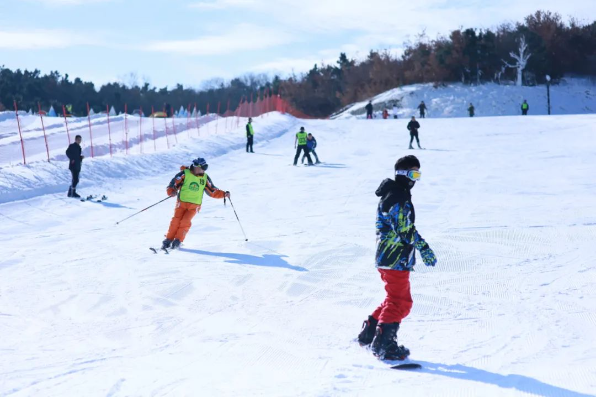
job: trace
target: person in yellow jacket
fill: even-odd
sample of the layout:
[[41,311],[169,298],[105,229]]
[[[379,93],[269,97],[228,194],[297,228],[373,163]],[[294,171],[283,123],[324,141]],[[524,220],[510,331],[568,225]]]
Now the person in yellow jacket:
[[295,147],[297,150],[295,156],[293,165],[296,166],[301,152],[303,151],[308,161],[308,165],[314,165],[310,156],[310,152],[307,144],[307,140],[308,135],[305,131],[304,127],[300,127],[300,131],[296,134],[295,143]]
[[254,130],[252,124],[252,118],[249,118],[248,122],[246,126],[247,141],[246,148],[246,152],[254,153],[253,148],[254,134]]
[[230,192],[221,190],[215,187],[208,175],[205,172],[209,166],[204,158],[196,158],[189,167],[182,166],[180,171],[171,181],[167,188],[167,194],[172,197],[177,196],[178,198],[174,215],[171,221],[166,237],[162,245],[162,249],[177,249],[184,240],[191,226],[191,222],[194,216],[200,211],[204,193],[213,198],[221,199],[230,197]]

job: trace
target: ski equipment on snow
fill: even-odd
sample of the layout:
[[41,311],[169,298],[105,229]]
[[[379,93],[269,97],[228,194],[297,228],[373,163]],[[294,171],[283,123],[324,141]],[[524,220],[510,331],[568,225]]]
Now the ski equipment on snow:
[[154,204],[147,207],[128,217],[118,222],[116,222],[116,226],[117,225],[129,219],[134,216],[135,216],[148,209],[164,201],[169,199],[174,196],[169,196],[165,198]]
[[[248,239],[243,228],[238,216],[233,205],[231,198],[228,197],[229,200],[234,212],[240,227],[245,238],[245,241],[248,241]],[[224,199],[224,206],[225,204],[225,197]]]

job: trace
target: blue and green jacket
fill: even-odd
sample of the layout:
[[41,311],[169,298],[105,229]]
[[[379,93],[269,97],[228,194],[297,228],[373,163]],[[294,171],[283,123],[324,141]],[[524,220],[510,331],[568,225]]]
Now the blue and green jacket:
[[414,224],[415,220],[415,211],[411,200],[410,187],[402,185],[391,179],[385,179],[376,191],[376,195],[381,198],[377,211],[376,228],[378,243],[376,253],[376,268],[406,271],[412,271],[416,263],[415,254],[415,249],[421,250],[427,248],[428,244],[419,234]]

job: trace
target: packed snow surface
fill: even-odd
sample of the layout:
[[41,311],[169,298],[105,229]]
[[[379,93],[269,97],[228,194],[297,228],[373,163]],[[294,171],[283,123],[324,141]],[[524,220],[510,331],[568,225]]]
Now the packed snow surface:
[[[79,193],[108,195],[107,203],[82,202],[65,197],[69,179],[65,160],[2,167],[3,185],[11,188],[11,197],[0,204],[0,396],[558,396],[596,396],[596,115],[573,116],[423,119],[420,134],[423,150],[408,150],[406,120],[372,120],[304,121],[277,114],[255,120],[255,155],[244,152],[244,125],[225,134],[198,137],[154,153],[85,159]],[[398,333],[399,341],[412,350],[411,360],[424,366],[420,371],[395,371],[354,342],[363,321],[384,298],[384,287],[374,266],[376,189],[381,180],[391,176],[396,159],[414,153],[422,162],[422,177],[413,190],[417,228],[439,257],[437,267],[427,268],[420,260],[411,278],[414,307]],[[148,248],[160,244],[174,210],[175,200],[168,200],[116,226],[120,220],[164,198],[166,185],[179,169],[198,156],[206,157],[214,184],[232,193],[233,203],[250,241],[245,241],[231,206],[207,196],[181,251],[154,255]],[[292,168],[294,135],[301,125],[317,137],[321,166]]]

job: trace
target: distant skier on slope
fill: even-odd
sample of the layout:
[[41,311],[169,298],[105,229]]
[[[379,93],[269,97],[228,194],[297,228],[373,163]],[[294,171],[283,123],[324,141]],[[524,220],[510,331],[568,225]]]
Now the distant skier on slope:
[[66,151],[66,154],[69,160],[69,169],[71,173],[72,179],[69,189],[68,193],[68,197],[80,198],[76,191],[76,187],[79,182],[79,175],[81,170],[82,164],[84,157],[82,154],[82,149],[80,145],[82,141],[82,137],[80,135],[76,135],[75,142],[69,145]]
[[393,116],[394,119],[398,119],[398,109],[397,104],[393,104],[392,112]]
[[248,122],[246,126],[247,141],[246,148],[246,152],[254,153],[253,149],[254,131],[252,124],[252,118],[249,118]]
[[308,139],[307,138],[307,134],[305,131],[304,127],[300,127],[300,131],[296,135],[295,142],[295,146],[296,152],[293,165],[296,166],[301,152],[304,152],[304,156],[308,159],[308,164],[313,165],[312,159],[311,159],[307,143]]
[[385,301],[364,321],[362,330],[358,336],[359,343],[363,346],[371,345],[373,354],[381,359],[392,360],[403,360],[409,356],[410,351],[402,345],[398,345],[397,334],[401,323],[409,314],[413,303],[411,295],[409,276],[415,265],[415,248],[419,251],[426,266],[435,266],[437,260],[433,251],[416,230],[414,206],[411,200],[411,190],[420,178],[420,162],[415,156],[409,155],[399,159],[394,166],[395,179],[385,179],[375,193],[380,199],[377,211],[376,229],[377,235],[376,266],[384,283],[387,294]]
[[[307,138],[307,145],[309,152],[313,154],[315,158],[315,162],[316,164],[320,164],[320,162],[317,154],[315,150],[317,146],[317,142],[314,136],[310,133],[308,133]],[[301,162],[303,164],[306,157],[306,153],[304,153],[302,157]]]
[[419,148],[421,149],[421,147],[418,134],[418,130],[420,127],[420,125],[418,121],[417,122],[414,116],[412,116],[411,121],[408,123],[407,128],[410,132],[410,137],[411,137],[409,145],[409,149],[413,149],[412,142],[413,144],[414,137],[416,140]]
[[373,119],[373,108],[372,101],[368,101],[370,102],[365,106],[366,111],[367,119]]
[[425,113],[426,115],[427,108],[424,102],[425,101],[421,101],[421,102],[417,108],[419,109],[420,116],[421,118],[425,118]]
[[470,103],[468,108],[469,116],[470,117],[474,117],[475,113],[475,109],[472,103]]
[[201,209],[204,191],[209,197],[220,199],[230,197],[230,192],[221,190],[214,186],[210,178],[205,172],[209,166],[204,158],[196,158],[189,167],[182,166],[180,171],[171,181],[167,188],[167,194],[172,197],[178,196],[175,212],[170,224],[166,237],[162,244],[162,249],[166,249],[170,248],[174,249],[178,248],[185,238],[191,226],[191,222],[193,218]]
[[527,100],[524,99],[524,100],[521,106],[522,115],[527,115],[528,113],[529,107],[529,103],[528,105]]

